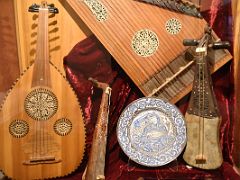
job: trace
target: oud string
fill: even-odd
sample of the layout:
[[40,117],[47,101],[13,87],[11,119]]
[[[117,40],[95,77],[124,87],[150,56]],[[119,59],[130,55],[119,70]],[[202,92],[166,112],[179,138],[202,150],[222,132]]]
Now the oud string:
[[[44,70],[43,75],[44,86],[48,86],[49,84],[49,80],[48,73],[49,69],[48,62],[49,56],[48,37],[48,9],[47,4],[44,4],[44,6],[42,10],[43,11],[44,19],[43,24],[44,26],[43,42],[42,41],[43,49],[44,65],[43,72]],[[45,121],[48,121],[43,119],[41,120],[40,121],[40,144],[39,142],[40,147],[40,151],[39,155],[41,159],[43,155],[44,156],[45,156],[47,152],[47,146],[48,142],[47,137],[46,131],[47,133],[47,125],[46,127],[47,122]],[[41,97],[41,98],[43,101],[45,97]],[[43,113],[45,112],[41,112],[39,113]],[[44,114],[40,115],[43,116]]]
[[[48,13],[49,11],[46,3],[45,16],[45,24],[46,28],[44,29],[46,29],[45,34],[45,44],[46,42],[45,49],[45,57],[48,61],[49,60],[49,40],[48,35],[49,37],[48,19]],[[48,138],[47,131],[48,133],[48,129],[47,125],[48,123],[47,121],[49,120],[45,120],[44,124],[43,125],[44,129],[43,127],[43,144],[44,148],[43,152],[44,156],[46,156],[48,147]],[[47,66],[49,68],[49,62],[47,61],[43,61],[45,62],[45,75],[44,78],[46,78],[47,85],[49,85],[49,78],[51,78],[47,76],[49,75],[48,73],[50,72],[46,72],[47,70],[50,71],[48,70],[50,69],[46,69]]]
[[[46,58],[46,54],[47,48],[46,49],[47,43],[47,36],[46,38],[48,29],[47,22],[47,14],[45,8],[46,8],[44,3],[44,6],[42,10],[44,20],[43,23],[44,31],[42,32],[44,32],[42,40],[44,38],[43,42],[42,43],[43,47],[44,51],[43,49],[44,66],[43,71],[44,69],[43,76],[43,81],[47,82],[46,81],[46,60],[45,62]],[[40,138],[41,136],[40,141],[40,159],[44,150],[44,121],[46,120],[40,120]],[[45,97],[42,97],[42,101],[44,98]],[[40,109],[43,108],[42,106]],[[43,116],[43,114],[40,115]],[[42,113],[41,111],[40,113]],[[44,84],[45,86],[45,83]]]
[[[45,22],[44,15],[45,15],[43,10],[40,6],[39,11],[39,18],[38,31],[38,35],[37,40],[38,38],[37,50],[39,51],[38,54],[39,57],[36,58],[41,58],[44,52],[44,48],[43,44],[44,40],[43,38],[45,34],[45,32],[41,29],[42,27],[45,31],[45,27],[44,20]],[[37,125],[36,138],[36,154],[34,158],[38,159],[40,156],[42,146],[41,145],[42,134],[41,123],[42,120],[40,119],[41,120],[36,120]],[[41,64],[43,63],[39,63],[34,65],[40,65],[42,66],[38,69],[38,74],[40,68],[40,72],[42,69],[43,71],[44,65]],[[41,93],[38,93],[38,101],[41,101]],[[41,107],[39,107],[39,112],[37,112],[41,117],[41,110],[40,112]],[[37,81],[39,81],[38,79]],[[38,60],[39,62],[39,59]],[[40,83],[41,85],[41,82]]]
[[[48,69],[44,68],[49,71],[47,72],[45,72],[45,76],[46,80],[48,86],[51,86],[50,71],[50,64],[49,60],[50,56],[49,37],[49,20],[48,22],[49,16],[49,10],[46,4],[47,11],[46,9],[45,23],[46,21],[46,31],[45,40],[46,44],[45,49],[46,47],[45,54],[46,52],[45,57],[48,61],[45,61],[45,67],[48,67]],[[44,136],[43,138],[45,150],[44,148],[44,154],[45,156],[49,154],[49,148],[50,142],[49,138],[50,138],[48,134],[49,130],[48,124],[49,124],[48,120],[47,119],[45,123],[44,121]]]
[[[46,58],[47,45],[48,43],[47,42],[48,26],[47,20],[48,16],[48,14],[46,10],[45,3],[43,8],[44,20],[44,43],[43,41],[44,48],[43,46],[44,50],[44,57],[43,55],[44,59],[44,67],[43,71],[44,69],[43,81],[47,82],[46,81],[45,77],[46,78],[47,78],[46,75],[46,61],[45,61],[47,57]],[[41,124],[41,131],[40,148],[40,159],[44,151],[44,121],[46,120],[40,120]],[[44,98],[45,97],[42,97],[42,101]],[[43,114],[42,115],[43,117]]]
[[[34,120],[34,129],[33,133],[34,132],[32,136],[32,151],[31,158],[32,160],[35,156],[36,158],[37,150],[37,131],[38,127],[37,127],[38,125],[36,120]],[[39,52],[39,47],[38,49],[39,44],[37,43],[36,52],[34,63],[34,70],[37,70],[35,69],[36,67],[36,57],[37,59],[36,55],[41,52]],[[39,41],[39,35],[40,31],[38,26],[37,31],[37,42]],[[40,22],[40,14],[38,14],[38,25]]]

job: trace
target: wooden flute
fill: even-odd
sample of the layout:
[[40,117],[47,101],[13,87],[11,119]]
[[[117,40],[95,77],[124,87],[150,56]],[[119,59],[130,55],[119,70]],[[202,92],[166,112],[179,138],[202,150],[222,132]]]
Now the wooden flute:
[[107,141],[108,123],[109,107],[110,103],[111,89],[108,84],[99,82],[91,78],[88,79],[91,80],[95,86],[103,90],[102,98],[99,111],[98,117],[95,128],[93,136],[92,145],[88,162],[87,166],[83,175],[82,179],[89,180],[101,180],[105,179],[104,171],[105,165],[105,161],[106,149]]

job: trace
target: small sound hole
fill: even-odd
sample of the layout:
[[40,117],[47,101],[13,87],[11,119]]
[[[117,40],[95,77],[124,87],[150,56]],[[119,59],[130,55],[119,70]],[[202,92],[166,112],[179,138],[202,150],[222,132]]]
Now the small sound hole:
[[65,118],[64,118],[57,120],[54,124],[54,129],[55,133],[61,136],[65,136],[69,134],[70,133],[72,129],[72,125],[71,121]]
[[22,120],[14,120],[16,121],[12,121],[9,126],[9,131],[12,136],[16,138],[21,138],[28,134],[29,130],[29,126],[27,122]]

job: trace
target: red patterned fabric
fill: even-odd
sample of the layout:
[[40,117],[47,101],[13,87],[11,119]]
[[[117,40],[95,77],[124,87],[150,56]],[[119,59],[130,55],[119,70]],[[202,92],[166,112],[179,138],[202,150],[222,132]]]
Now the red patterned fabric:
[[[68,55],[63,59],[67,77],[77,94],[81,104],[85,118],[87,134],[86,144],[86,155],[79,169],[71,175],[63,179],[81,179],[87,160],[90,149],[94,127],[97,118],[101,96],[101,91],[93,87],[91,83],[87,79],[91,77],[103,82],[109,83],[112,88],[111,104],[110,109],[108,139],[106,161],[106,179],[137,179],[141,177],[146,180],[159,179],[203,179],[207,178],[214,179],[240,179],[240,178],[234,171],[232,166],[233,162],[231,153],[233,145],[233,136],[232,132],[233,120],[231,120],[231,86],[231,62],[222,67],[218,72],[213,75],[213,83],[220,110],[222,113],[222,120],[220,132],[221,145],[224,158],[224,162],[220,168],[216,170],[212,170],[208,171],[194,168],[188,168],[180,155],[178,159],[165,166],[156,168],[147,168],[139,165],[129,160],[118,145],[116,134],[116,126],[120,114],[127,105],[134,100],[143,96],[142,94],[117,64],[115,60],[107,53],[94,36],[91,36],[76,45]],[[209,12],[204,12],[205,17],[213,28],[222,39],[231,41],[231,8],[230,0],[212,0],[212,5]],[[188,96],[177,104],[184,114],[187,105]]]

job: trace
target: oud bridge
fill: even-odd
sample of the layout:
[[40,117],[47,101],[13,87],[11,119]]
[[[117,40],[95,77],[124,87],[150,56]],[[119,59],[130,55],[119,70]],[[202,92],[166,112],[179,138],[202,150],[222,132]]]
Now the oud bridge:
[[42,157],[38,157],[30,158],[30,159],[23,162],[24,165],[31,165],[46,164],[52,164],[61,162],[61,159],[58,159],[53,156],[44,156]]
[[196,164],[206,164],[207,162],[207,160],[205,156],[203,155],[199,155],[194,159],[196,160]]

